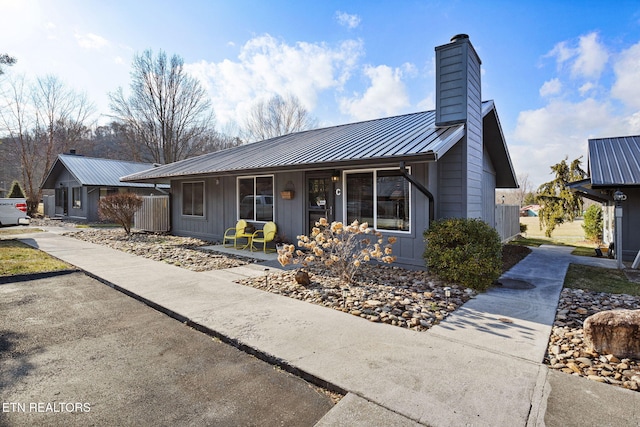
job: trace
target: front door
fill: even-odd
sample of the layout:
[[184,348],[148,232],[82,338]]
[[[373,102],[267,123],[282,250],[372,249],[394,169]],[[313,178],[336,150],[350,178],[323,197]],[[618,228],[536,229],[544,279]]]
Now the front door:
[[308,176],[307,195],[308,225],[309,232],[314,227],[316,222],[321,218],[325,218],[331,223],[334,219],[334,185],[329,174],[323,174]]

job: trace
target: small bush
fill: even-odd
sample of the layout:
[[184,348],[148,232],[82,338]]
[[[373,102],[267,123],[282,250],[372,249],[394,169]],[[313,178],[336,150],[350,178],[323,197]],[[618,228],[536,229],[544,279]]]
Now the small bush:
[[520,233],[526,234],[528,228],[527,224],[520,223]]
[[122,225],[127,235],[131,233],[135,212],[141,207],[143,202],[141,197],[133,193],[117,193],[100,199],[98,212],[100,219],[112,221],[118,224]]
[[590,241],[598,243],[602,241],[603,233],[603,217],[602,210],[601,206],[597,205],[591,205],[585,213],[584,218],[584,222],[582,226],[585,233],[585,238]]
[[424,254],[427,266],[433,273],[445,280],[455,282],[479,291],[487,290],[501,274],[502,256],[502,245],[497,231],[481,220],[473,219],[454,218],[436,221],[423,233],[427,244]]
[[360,224],[357,220],[348,226],[338,222],[329,223],[325,218],[321,218],[315,225],[310,236],[298,235],[298,246],[306,251],[296,249],[293,244],[283,246],[278,252],[278,260],[283,267],[291,263],[305,266],[319,265],[328,269],[345,284],[350,284],[361,265],[373,259],[386,263],[393,263],[397,257],[392,256],[392,245],[396,240],[395,236],[387,238],[385,243],[381,233],[370,227],[367,222]]

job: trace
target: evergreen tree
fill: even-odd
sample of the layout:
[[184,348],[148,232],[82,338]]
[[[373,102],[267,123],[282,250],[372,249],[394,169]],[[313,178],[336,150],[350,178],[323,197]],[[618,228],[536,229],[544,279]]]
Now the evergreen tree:
[[584,216],[584,223],[582,227],[585,233],[585,239],[595,242],[601,242],[603,235],[603,220],[602,207],[599,205],[591,205],[587,210]]
[[577,193],[570,190],[567,186],[568,183],[580,180],[586,178],[586,173],[581,167],[581,157],[574,160],[569,164],[567,157],[559,163],[550,167],[555,176],[553,180],[543,184],[539,187],[536,196],[536,202],[542,206],[539,211],[540,229],[545,228],[545,235],[549,238],[557,226],[567,221],[571,222],[582,213],[583,201],[581,196]]
[[21,186],[18,181],[14,180],[12,184],[11,189],[7,197],[10,198],[26,198],[26,196]]

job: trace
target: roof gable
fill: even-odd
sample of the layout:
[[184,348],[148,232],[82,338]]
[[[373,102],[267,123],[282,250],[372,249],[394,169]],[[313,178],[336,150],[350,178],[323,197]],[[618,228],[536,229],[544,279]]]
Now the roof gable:
[[588,171],[591,178],[591,185],[596,187],[599,186],[619,186],[640,185],[640,136],[627,136],[625,137],[618,137],[594,139],[589,139],[588,156]]
[[59,154],[57,158],[42,184],[42,188],[54,188],[57,176],[65,169],[83,186],[135,187],[153,187],[153,184],[143,184],[124,182],[119,181],[121,177],[153,168],[154,164],[87,157],[76,155]]

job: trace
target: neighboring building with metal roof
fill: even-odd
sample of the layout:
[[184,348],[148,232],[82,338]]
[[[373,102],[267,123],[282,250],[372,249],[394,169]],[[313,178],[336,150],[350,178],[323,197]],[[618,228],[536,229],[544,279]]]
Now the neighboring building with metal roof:
[[579,192],[585,197],[603,204],[604,218],[604,243],[609,244],[615,240],[615,204],[614,195],[616,191],[620,191],[626,196],[625,200],[620,202],[622,209],[622,252],[623,260],[633,260],[640,250],[640,193],[640,136],[616,137],[589,139],[588,144],[588,178],[570,185],[573,190]]
[[55,190],[55,202],[51,204],[45,203],[45,214],[49,216],[67,217],[93,221],[98,221],[98,202],[101,197],[118,192],[134,192],[141,195],[158,194],[168,194],[169,184],[137,183],[119,181],[120,177],[143,171],[155,166],[150,163],[145,163],[86,157],[74,154],[60,154],[46,176],[41,187],[45,189]]
[[296,242],[296,235],[306,234],[320,217],[349,223],[356,219],[368,223],[385,234],[397,237],[394,253],[403,264],[425,265],[422,256],[424,249],[423,233],[432,219],[450,217],[480,218],[495,226],[495,188],[517,188],[517,182],[493,100],[481,103],[480,84],[480,61],[467,36],[459,35],[447,44],[436,48],[436,110],[403,115],[294,133],[184,160],[124,177],[125,182],[171,182],[172,201],[172,233],[212,240],[221,240],[225,230],[241,218],[256,223],[258,229],[265,221],[275,221],[281,240]]

